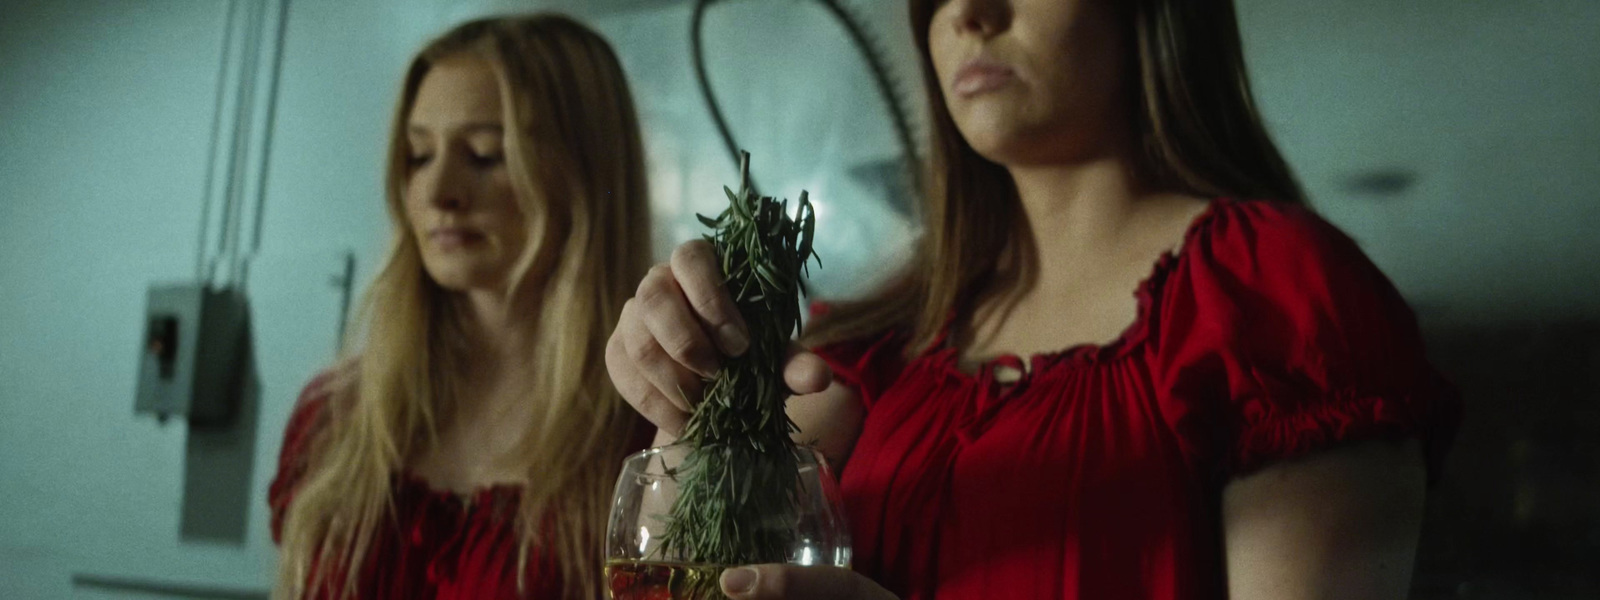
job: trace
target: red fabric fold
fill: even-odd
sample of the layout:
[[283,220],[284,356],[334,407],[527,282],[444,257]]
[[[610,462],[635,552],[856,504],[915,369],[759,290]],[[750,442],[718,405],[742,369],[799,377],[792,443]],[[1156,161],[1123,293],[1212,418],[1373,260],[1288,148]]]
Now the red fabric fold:
[[[538,548],[530,549],[527,563],[523,564],[525,588],[518,590],[516,562],[520,549],[514,519],[521,492],[514,486],[488,486],[463,495],[431,488],[425,481],[407,472],[393,477],[394,513],[385,519],[362,566],[355,597],[372,600],[426,598],[461,600],[563,597],[563,582],[554,558]],[[286,426],[278,471],[268,491],[274,541],[281,540],[282,520],[308,467],[310,448],[322,427],[326,427],[330,376],[323,373],[306,386]],[[326,586],[311,593],[312,598],[338,599],[337,587]],[[334,576],[335,585],[343,585],[343,574]]]
[[[1224,598],[1219,494],[1227,479],[1281,461],[1358,440],[1422,438],[1434,477],[1459,418],[1459,399],[1427,362],[1414,317],[1392,285],[1346,236],[1308,211],[1275,203],[1221,199],[1190,227],[1180,253],[1161,256],[1133,295],[1138,317],[1119,338],[1108,344],[1075,346],[1026,358],[1007,356],[969,373],[959,368],[960,349],[943,344],[903,361],[904,337],[889,333],[817,349],[840,381],[858,391],[868,412],[841,486],[856,548],[855,567],[906,600],[1015,598],[1181,600]],[[997,383],[992,375],[997,364],[1032,368],[1016,383]]]

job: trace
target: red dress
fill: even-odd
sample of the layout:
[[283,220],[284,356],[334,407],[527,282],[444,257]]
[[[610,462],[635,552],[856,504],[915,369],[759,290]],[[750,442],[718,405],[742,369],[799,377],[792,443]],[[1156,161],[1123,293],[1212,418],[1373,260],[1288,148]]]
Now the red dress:
[[[525,572],[525,589],[518,594],[516,572],[519,544],[514,525],[520,490],[514,486],[486,487],[466,496],[434,489],[414,476],[397,476],[394,489],[395,519],[384,522],[363,565],[354,598],[365,600],[434,598],[444,600],[550,599],[563,597],[560,568],[552,558],[531,549]],[[307,465],[307,455],[312,436],[324,423],[328,393],[323,389],[329,376],[323,375],[306,387],[287,425],[277,474],[268,492],[274,542],[280,542],[285,514]],[[326,589],[312,593],[311,598],[340,598]]]
[[1219,493],[1229,478],[1277,461],[1352,440],[1421,438],[1434,474],[1459,418],[1459,399],[1427,363],[1414,316],[1391,284],[1349,238],[1306,210],[1269,202],[1218,200],[1190,227],[1179,255],[1163,257],[1137,291],[1138,319],[1116,342],[1031,357],[1029,374],[1007,386],[994,381],[996,366],[1023,367],[1019,357],[1002,357],[973,374],[957,369],[957,350],[942,342],[909,360],[903,356],[904,338],[897,334],[819,349],[840,380],[856,388],[867,410],[863,432],[842,475],[842,489],[854,536],[857,569],[906,599],[1208,599],[1225,597]]

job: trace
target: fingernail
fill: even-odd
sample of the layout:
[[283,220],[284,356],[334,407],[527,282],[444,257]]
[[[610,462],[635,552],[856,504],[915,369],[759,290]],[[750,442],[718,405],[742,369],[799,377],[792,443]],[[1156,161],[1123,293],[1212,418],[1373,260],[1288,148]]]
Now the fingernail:
[[717,334],[724,350],[730,355],[736,356],[745,352],[749,344],[749,338],[737,325],[729,323],[717,328]]
[[751,592],[756,586],[757,574],[754,569],[746,567],[728,569],[723,572],[720,579],[720,583],[724,593],[733,594],[745,594]]
[[[700,377],[704,380],[709,380],[713,378],[720,367],[716,360],[708,357],[700,357],[692,361],[694,364],[689,366],[690,370]],[[679,393],[682,394],[681,388]]]

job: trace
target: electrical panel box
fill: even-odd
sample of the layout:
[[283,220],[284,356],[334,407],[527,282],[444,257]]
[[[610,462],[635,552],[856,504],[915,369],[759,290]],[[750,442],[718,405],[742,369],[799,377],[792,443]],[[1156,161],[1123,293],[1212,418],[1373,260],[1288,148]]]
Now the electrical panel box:
[[238,403],[239,376],[248,334],[248,311],[242,292],[230,289],[212,289],[197,283],[152,286],[148,293],[141,352],[135,413],[152,413],[163,420],[170,416],[186,417],[192,424],[217,424],[232,420]]

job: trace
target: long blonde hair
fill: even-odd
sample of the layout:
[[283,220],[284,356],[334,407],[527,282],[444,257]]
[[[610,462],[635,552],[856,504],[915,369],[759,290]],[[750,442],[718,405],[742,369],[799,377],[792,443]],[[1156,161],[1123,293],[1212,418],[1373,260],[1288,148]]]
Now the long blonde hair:
[[434,441],[455,400],[463,351],[451,295],[427,276],[401,198],[408,175],[405,126],[420,85],[432,65],[448,56],[472,55],[490,64],[499,79],[505,115],[507,169],[530,232],[508,294],[539,294],[535,335],[542,362],[532,396],[541,408],[519,448],[530,469],[518,508],[519,584],[530,549],[545,549],[561,564],[567,598],[597,598],[604,523],[616,470],[637,430],[637,416],[627,408],[603,371],[605,342],[625,302],[650,263],[645,167],[636,112],[620,65],[610,46],[594,31],[564,16],[538,15],[477,20],[460,25],[426,46],[409,66],[395,117],[387,161],[387,205],[394,232],[392,248],[364,303],[362,344],[349,351],[354,373],[332,390],[328,422],[311,445],[311,464],[285,516],[277,595],[297,598],[330,587],[351,595],[377,532],[393,514],[393,486],[406,461]]
[[[1136,173],[1157,190],[1212,197],[1231,196],[1304,203],[1304,193],[1260,120],[1245,68],[1233,0],[1093,0],[1114,3],[1129,46],[1125,50],[1130,84],[1124,100],[1137,106],[1129,126],[1140,149]],[[941,0],[909,0],[912,32],[918,46],[932,128],[922,232],[913,263],[879,293],[859,301],[839,304],[808,328],[806,342],[813,345],[855,339],[896,329],[908,336],[907,354],[915,354],[933,344],[953,313],[968,309],[975,293],[1002,277],[1012,281],[1028,277],[1033,269],[1022,228],[1020,199],[1007,169],[980,156],[960,133],[946,104],[930,56],[928,29]]]

